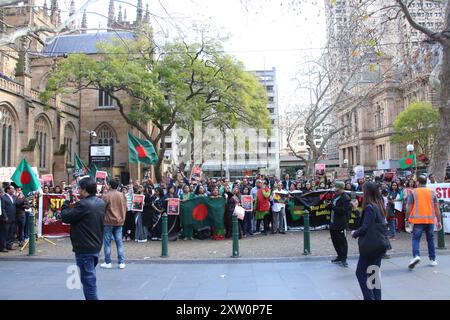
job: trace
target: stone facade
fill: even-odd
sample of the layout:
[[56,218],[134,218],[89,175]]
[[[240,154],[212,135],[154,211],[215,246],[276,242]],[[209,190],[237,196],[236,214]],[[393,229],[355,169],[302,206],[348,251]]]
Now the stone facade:
[[[80,131],[79,114],[79,108],[58,98],[50,101],[48,106],[43,106],[38,97],[39,93],[42,88],[42,80],[46,75],[46,73],[32,67],[40,60],[31,54],[42,49],[42,45],[33,38],[23,38],[16,41],[15,44],[2,46],[0,54],[0,166],[7,167],[16,167],[24,157],[32,167],[37,167],[39,174],[53,173],[56,185],[62,180],[66,181],[71,178],[69,168],[73,165],[74,153],[78,151],[78,136]],[[51,27],[53,26],[48,16],[40,9],[22,5],[14,8],[3,9],[6,23],[11,26],[43,25]],[[4,36],[13,30],[5,27],[0,35]]]

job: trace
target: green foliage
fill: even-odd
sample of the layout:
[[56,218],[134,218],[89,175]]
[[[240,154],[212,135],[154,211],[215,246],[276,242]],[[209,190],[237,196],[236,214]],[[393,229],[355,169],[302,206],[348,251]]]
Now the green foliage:
[[[201,121],[206,125],[211,124],[215,126],[233,128],[242,123],[260,128],[270,128],[270,121],[265,90],[254,76],[245,71],[243,65],[233,57],[224,53],[222,45],[216,40],[203,38],[201,43],[188,44],[183,41],[175,41],[162,47],[159,57],[155,53],[152,37],[148,30],[138,31],[134,40],[117,39],[113,44],[99,44],[99,55],[93,56],[74,54],[65,59],[59,61],[40,98],[45,103],[56,94],[67,93],[82,89],[100,89],[110,92],[117,99],[123,107],[124,116],[129,124],[134,125],[142,132],[150,120],[161,130],[166,125],[176,124],[188,130],[192,129],[194,121]],[[117,92],[126,92],[129,98],[125,98]],[[152,141],[156,146],[159,141]]]
[[409,105],[407,109],[400,113],[394,123],[394,129],[393,142],[404,144],[412,143],[417,145],[421,148],[421,152],[430,155],[432,146],[437,134],[439,126],[439,111],[433,107],[431,103],[427,102],[414,102]]

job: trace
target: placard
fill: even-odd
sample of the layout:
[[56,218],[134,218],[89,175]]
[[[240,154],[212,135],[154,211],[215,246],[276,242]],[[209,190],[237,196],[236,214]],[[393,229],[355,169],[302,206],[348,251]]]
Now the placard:
[[50,188],[54,186],[53,175],[51,174],[45,174],[47,175],[42,175],[40,181],[41,181],[41,185],[42,187],[47,186]]
[[326,164],[315,164],[315,175],[318,176],[324,176],[325,174],[326,168]]
[[180,201],[180,199],[176,198],[171,198],[167,199],[167,211],[168,215],[179,215]]
[[249,211],[249,212],[253,211],[253,199],[251,195],[242,195],[241,198],[241,206],[246,210],[244,211]]
[[61,210],[62,206],[66,200],[65,195],[57,194],[46,194],[42,196],[42,211],[39,216],[40,216],[41,230],[43,236],[52,237],[65,237],[70,235],[70,225],[62,223]]
[[132,205],[133,203],[132,211],[143,212],[144,205],[145,195],[138,195],[134,194],[133,196]]

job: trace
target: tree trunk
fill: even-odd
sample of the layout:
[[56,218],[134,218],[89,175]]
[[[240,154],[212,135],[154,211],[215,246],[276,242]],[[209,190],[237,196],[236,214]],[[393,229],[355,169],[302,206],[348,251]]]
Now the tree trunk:
[[154,166],[155,178],[156,182],[155,180],[154,183],[158,183],[158,184],[162,182],[163,181],[162,178],[163,177],[162,166],[163,159],[161,158],[159,158],[158,163]]
[[430,168],[430,172],[435,175],[437,181],[443,182],[445,178],[446,169],[449,158],[450,138],[450,100],[449,102],[450,94],[450,42],[446,42],[442,44],[443,46],[443,56],[442,69],[440,78],[441,86],[441,100],[439,109],[440,119],[439,131],[436,139],[434,142],[434,150]]

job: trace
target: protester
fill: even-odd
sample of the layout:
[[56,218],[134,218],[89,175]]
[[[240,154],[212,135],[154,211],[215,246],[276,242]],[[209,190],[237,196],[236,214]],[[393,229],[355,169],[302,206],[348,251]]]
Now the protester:
[[256,213],[255,215],[256,219],[256,229],[259,233],[261,223],[263,220],[264,228],[261,234],[267,235],[269,228],[269,216],[270,206],[269,202],[270,194],[270,190],[264,181],[259,180],[257,183],[258,189],[256,197],[256,205],[255,203]]
[[273,219],[273,228],[272,233],[278,233],[285,234],[285,228],[286,214],[285,210],[286,202],[286,197],[282,194],[287,192],[283,189],[283,185],[281,182],[277,184],[277,189],[273,191],[272,197],[273,203],[272,209]]
[[127,211],[125,220],[123,228],[123,240],[126,241],[130,241],[134,240],[135,234],[135,223],[132,199],[133,201],[133,190],[132,186],[131,188],[125,186],[123,187],[122,188],[122,192],[126,199],[127,203]]
[[413,258],[409,265],[409,269],[414,269],[417,264],[421,262],[420,253],[420,240],[423,233],[425,232],[428,245],[428,251],[430,262],[430,266],[436,266],[437,264],[434,241],[435,218],[437,222],[436,229],[439,230],[442,228],[439,204],[437,197],[431,189],[426,188],[427,180],[425,176],[420,176],[418,179],[419,187],[411,192],[407,201],[406,216],[408,223],[413,224],[412,239]]
[[71,209],[69,199],[66,200],[62,207],[61,217],[64,223],[71,224],[70,232],[71,240],[76,259],[76,263],[79,268],[80,274],[80,279],[83,286],[83,290],[86,300],[98,300],[98,295],[96,281],[96,273],[95,269],[98,263],[99,256],[102,246],[104,230],[104,222],[106,210],[106,203],[101,199],[96,197],[97,185],[95,181],[89,178],[80,180],[79,185],[81,200],[76,203]]
[[165,210],[164,209],[164,193],[162,188],[159,187],[155,189],[155,193],[153,198],[152,199],[151,208],[152,206],[152,217],[151,238],[152,241],[161,241],[161,231],[162,233],[160,221],[162,216],[162,214]]
[[[253,236],[253,222],[254,218],[253,211],[246,210],[245,213],[244,224],[245,226],[243,230],[243,234],[246,236],[248,235]],[[242,191],[242,195],[250,195],[250,190],[249,186],[245,186]]]
[[[147,242],[148,234],[148,229],[145,224],[144,226],[143,219],[143,212],[139,211],[135,211],[135,241],[139,243],[143,243]],[[142,186],[138,186],[137,194],[140,195],[144,195],[144,200],[146,195],[145,188],[145,187],[141,185]],[[144,202],[145,204],[145,199]]]
[[127,210],[127,201],[124,195],[117,190],[119,183],[117,180],[112,180],[108,182],[109,191],[101,197],[106,202],[106,211],[104,225],[104,249],[105,261],[101,265],[102,268],[108,269],[112,268],[111,259],[111,239],[115,241],[117,249],[119,269],[124,269],[126,265],[122,240],[123,232],[123,226],[125,221]]
[[16,222],[17,208],[21,206],[17,202],[17,198],[15,194],[16,192],[14,186],[10,183],[5,189],[6,193],[1,197],[1,201],[3,220],[4,225],[5,223],[5,227],[3,238],[2,236],[4,242],[0,244],[0,250],[4,252],[7,250],[15,250],[14,246],[13,248],[15,238],[16,230]]
[[331,209],[330,232],[332,243],[337,253],[337,257],[332,262],[348,268],[347,258],[348,250],[348,245],[346,237],[346,231],[348,226],[348,222],[351,212],[351,198],[344,192],[345,184],[341,181],[337,181],[335,184],[335,195],[332,201]]
[[[183,193],[181,194],[180,199],[181,202],[185,202],[194,198],[194,194],[191,191],[188,185],[184,185],[183,189]],[[193,231],[192,227],[188,226],[181,225],[182,229],[182,235],[181,237],[185,240],[193,240]],[[181,211],[181,217],[187,213],[182,210]]]
[[[370,182],[366,182],[363,186],[363,202],[362,225],[359,229],[352,232],[352,237],[356,239],[365,236],[370,228],[371,228],[376,224],[386,224],[386,213],[377,184]],[[385,252],[380,252],[369,256],[360,253],[356,271],[356,276],[363,294],[364,300],[381,300],[381,285],[378,281],[378,286],[375,285],[374,288],[369,288],[368,279],[368,275],[374,271],[370,271],[370,267],[376,266],[378,271],[374,272],[380,272],[382,258]]]

